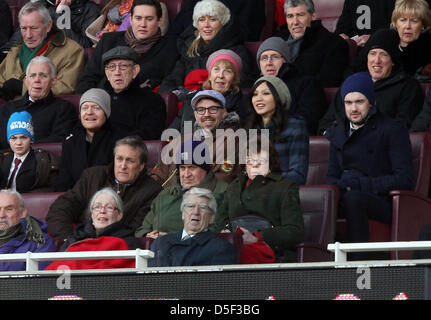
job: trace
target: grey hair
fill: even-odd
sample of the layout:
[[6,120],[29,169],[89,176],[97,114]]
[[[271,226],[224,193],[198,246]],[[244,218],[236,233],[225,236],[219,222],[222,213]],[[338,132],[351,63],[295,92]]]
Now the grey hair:
[[22,195],[18,192],[14,190],[10,189],[2,189],[0,192],[1,194],[10,195],[16,195],[18,199],[19,207],[20,210],[22,211],[25,207],[24,199],[23,199]]
[[124,204],[121,198],[113,189],[109,187],[105,187],[94,194],[90,200],[89,203],[87,210],[88,217],[91,218],[91,209],[93,206],[95,202],[97,197],[102,194],[106,194],[110,196],[114,199],[117,208],[119,212],[123,212],[124,210]]
[[301,5],[305,5],[307,9],[307,13],[308,11],[311,15],[315,13],[315,9],[314,5],[313,0],[286,0],[283,7],[285,15],[286,15],[286,9],[290,7],[296,7]]
[[140,152],[140,159],[139,159],[141,164],[146,163],[148,159],[148,150],[143,139],[139,136],[135,135],[137,136],[130,136],[117,140],[114,149],[114,158],[116,153],[117,147],[118,147],[122,145],[127,145],[132,148],[134,149],[138,149]]
[[31,60],[27,66],[26,71],[26,75],[28,78],[29,74],[29,69],[31,65],[33,62],[46,63],[49,65],[51,72],[51,77],[54,78],[56,77],[56,68],[54,64],[50,58],[43,56],[37,56]]
[[38,11],[42,19],[44,25],[46,26],[50,23],[52,23],[52,19],[47,8],[39,1],[37,2],[29,2],[24,5],[20,10],[18,14],[18,21],[20,21],[23,14],[29,14],[35,11]]
[[213,214],[215,214],[217,210],[217,202],[211,190],[204,188],[192,187],[191,189],[184,193],[180,207],[181,212],[183,211],[185,203],[186,203],[189,196],[194,195],[200,197],[205,197],[209,199],[209,204],[208,204]]

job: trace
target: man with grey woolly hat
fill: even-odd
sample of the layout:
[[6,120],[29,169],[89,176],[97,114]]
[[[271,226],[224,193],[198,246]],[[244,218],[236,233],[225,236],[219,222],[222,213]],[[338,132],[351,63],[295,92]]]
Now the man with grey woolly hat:
[[81,107],[83,103],[88,102],[93,102],[97,104],[98,106],[102,108],[106,116],[108,119],[111,113],[111,98],[110,96],[105,90],[97,88],[93,88],[88,90],[81,96],[81,97],[79,105],[79,109],[81,112]]
[[315,77],[303,75],[298,72],[294,65],[289,62],[289,51],[286,43],[281,37],[271,37],[262,42],[258,50],[256,56],[258,67],[262,75],[267,76],[275,76],[279,78],[286,84],[290,91],[292,103],[289,112],[290,115],[298,115],[302,117],[306,120],[308,133],[313,136],[316,133],[319,119],[324,115],[327,106],[325,94],[322,85]]

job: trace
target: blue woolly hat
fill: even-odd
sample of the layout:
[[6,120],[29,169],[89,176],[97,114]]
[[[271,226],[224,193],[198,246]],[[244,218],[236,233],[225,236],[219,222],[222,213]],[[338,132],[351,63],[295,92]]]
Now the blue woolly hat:
[[208,173],[211,169],[211,164],[209,159],[207,159],[208,152],[207,147],[204,141],[194,140],[189,140],[183,142],[179,151],[176,156],[176,161],[177,167],[183,164],[192,164],[200,167]]
[[368,72],[358,72],[348,77],[344,82],[341,87],[340,91],[343,103],[344,103],[345,96],[349,93],[354,92],[358,92],[366,96],[370,104],[374,106],[375,105],[374,84],[370,75]]
[[7,137],[8,141],[13,136],[17,134],[23,134],[28,136],[33,142],[35,141],[32,117],[30,113],[26,111],[16,112],[11,115],[8,122],[7,127]]

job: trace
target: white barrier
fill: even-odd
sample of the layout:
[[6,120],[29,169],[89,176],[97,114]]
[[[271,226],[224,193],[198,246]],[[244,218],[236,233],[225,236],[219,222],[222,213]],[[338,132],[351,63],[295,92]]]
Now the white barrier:
[[335,262],[347,262],[347,252],[364,252],[387,251],[393,251],[416,250],[422,250],[431,249],[431,241],[408,241],[406,242],[379,242],[357,243],[341,243],[337,242],[333,244],[328,244],[327,249],[332,252],[335,252]]
[[125,250],[103,251],[68,252],[50,252],[36,253],[30,252],[19,254],[0,254],[0,262],[26,261],[26,272],[34,272],[38,271],[38,262],[41,261],[74,260],[89,259],[115,259],[119,258],[126,259],[135,259],[135,268],[137,271],[141,271],[147,267],[147,260],[154,257],[154,252],[147,250],[138,249],[134,250]]

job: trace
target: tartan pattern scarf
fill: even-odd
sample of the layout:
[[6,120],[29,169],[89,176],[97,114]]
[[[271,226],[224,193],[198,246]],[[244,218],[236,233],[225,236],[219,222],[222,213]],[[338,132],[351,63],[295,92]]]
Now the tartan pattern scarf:
[[161,32],[160,27],[155,35],[143,40],[139,40],[134,36],[131,25],[125,33],[125,40],[128,45],[132,48],[140,55],[141,55],[145,53],[150,50],[152,46],[160,40],[161,36]]

